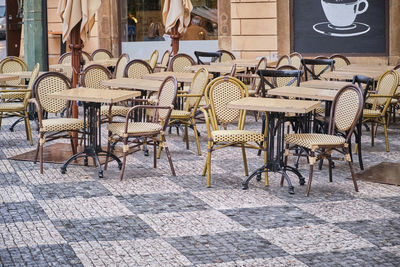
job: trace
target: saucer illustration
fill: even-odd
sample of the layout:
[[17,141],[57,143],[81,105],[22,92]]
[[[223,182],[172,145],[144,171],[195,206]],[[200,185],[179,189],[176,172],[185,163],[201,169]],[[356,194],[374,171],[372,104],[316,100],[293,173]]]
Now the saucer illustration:
[[313,28],[316,32],[329,36],[342,37],[349,37],[358,36],[366,33],[370,31],[370,26],[366,24],[358,22],[355,22],[349,26],[345,27],[336,27],[331,24],[332,23],[326,22],[322,22],[314,25]]

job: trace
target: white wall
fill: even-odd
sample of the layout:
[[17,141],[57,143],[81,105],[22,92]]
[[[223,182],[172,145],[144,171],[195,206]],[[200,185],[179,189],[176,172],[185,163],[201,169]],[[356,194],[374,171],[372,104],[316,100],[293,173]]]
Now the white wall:
[[[166,49],[171,51],[171,41],[145,41],[141,42],[122,42],[122,53],[127,53],[130,57],[130,59],[142,59],[146,60],[149,59],[153,51],[156,49],[160,52],[160,58]],[[218,40],[203,40],[199,41],[179,41],[179,53],[185,53],[191,55],[195,60],[194,51],[214,52],[218,50]]]

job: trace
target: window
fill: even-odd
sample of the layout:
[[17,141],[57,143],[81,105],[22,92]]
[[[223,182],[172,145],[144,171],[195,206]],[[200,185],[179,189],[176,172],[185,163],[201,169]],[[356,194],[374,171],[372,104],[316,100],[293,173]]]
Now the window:
[[[170,35],[164,35],[164,26],[162,23],[162,11],[164,0],[121,0],[121,16],[122,38],[122,42],[151,41],[165,40]],[[218,23],[217,0],[192,0],[193,10],[191,16],[191,23],[186,33],[181,38],[181,40],[218,40]]]

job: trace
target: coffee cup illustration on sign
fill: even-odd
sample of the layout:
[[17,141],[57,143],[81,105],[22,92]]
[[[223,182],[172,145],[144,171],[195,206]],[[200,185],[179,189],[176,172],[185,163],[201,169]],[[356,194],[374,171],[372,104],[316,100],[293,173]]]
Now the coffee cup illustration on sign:
[[321,0],[321,4],[326,18],[327,18],[328,22],[324,22],[318,23],[313,26],[313,29],[317,32],[325,35],[339,37],[348,37],[361,35],[366,33],[370,30],[370,26],[364,23],[356,22],[357,15],[364,13],[368,10],[369,5],[367,0]]

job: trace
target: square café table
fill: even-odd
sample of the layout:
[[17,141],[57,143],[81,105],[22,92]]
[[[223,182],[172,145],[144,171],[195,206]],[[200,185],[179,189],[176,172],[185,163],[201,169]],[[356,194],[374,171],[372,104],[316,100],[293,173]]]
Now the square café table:
[[140,92],[136,91],[117,90],[97,89],[81,87],[54,93],[49,95],[50,98],[73,101],[82,101],[84,108],[84,118],[85,132],[84,147],[83,151],[74,155],[66,161],[61,168],[61,172],[65,174],[67,170],[67,166],[74,160],[80,157],[85,157],[84,163],[87,167],[88,157],[92,157],[95,161],[97,166],[99,179],[103,177],[103,171],[98,156],[101,154],[107,155],[116,160],[120,169],[122,166],[120,159],[113,154],[102,150],[101,145],[100,108],[102,103],[112,104],[135,97],[140,96]]
[[[300,185],[305,185],[305,179],[297,169],[286,165],[284,161],[284,151],[285,143],[284,139],[285,121],[285,113],[289,112],[306,115],[310,113],[322,104],[318,101],[282,99],[254,97],[247,97],[228,103],[227,108],[243,110],[257,111],[266,112],[267,152],[267,160],[266,164],[252,172],[246,180],[242,182],[243,189],[247,189],[250,181],[255,175],[260,182],[262,172],[270,171],[281,173],[287,181],[290,195],[294,193],[294,188],[287,173],[289,171],[298,176]],[[275,143],[275,136],[277,136],[277,139]]]

